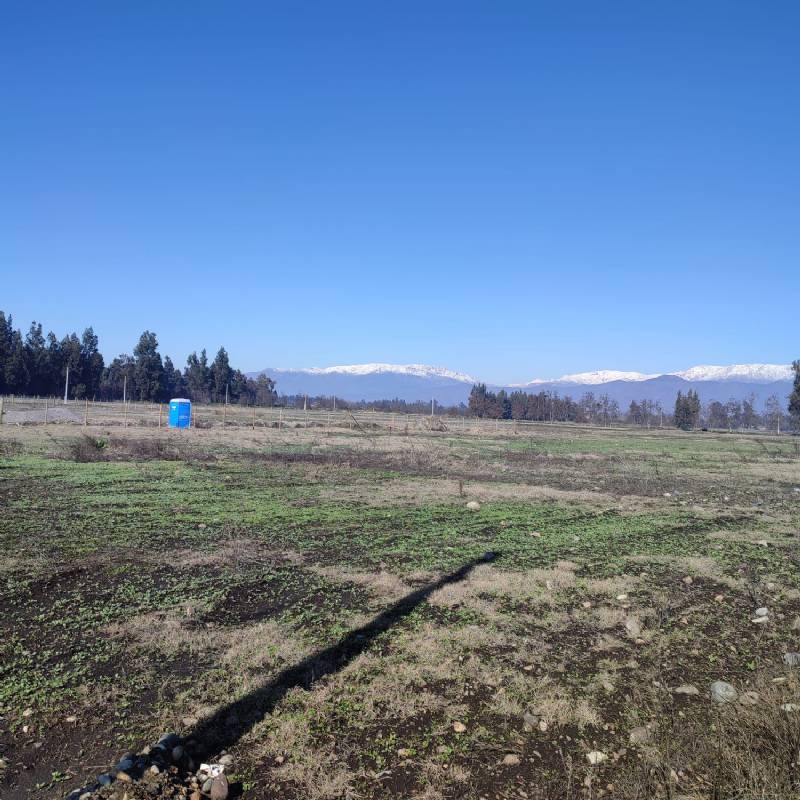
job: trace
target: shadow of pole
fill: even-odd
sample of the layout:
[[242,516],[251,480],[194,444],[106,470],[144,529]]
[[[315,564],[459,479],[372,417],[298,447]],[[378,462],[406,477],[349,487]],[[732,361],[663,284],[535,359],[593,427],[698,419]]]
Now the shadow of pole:
[[309,689],[319,679],[338,672],[369,647],[375,638],[387,631],[412,612],[434,592],[446,586],[463,580],[479,564],[494,560],[499,554],[490,552],[482,558],[473,560],[454,572],[446,575],[437,581],[408,594],[376,617],[368,624],[349,633],[337,643],[284,670],[272,680],[220,709],[216,713],[200,722],[186,737],[196,742],[194,749],[199,754],[210,755],[232,746],[277,706],[283,697],[292,689],[298,687]]

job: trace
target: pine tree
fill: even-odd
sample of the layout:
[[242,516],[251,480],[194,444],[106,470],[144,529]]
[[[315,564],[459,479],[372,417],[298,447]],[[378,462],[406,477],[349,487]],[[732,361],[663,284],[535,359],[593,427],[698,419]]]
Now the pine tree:
[[796,360],[791,364],[794,371],[794,378],[793,389],[789,397],[789,405],[788,409],[794,428],[800,428],[800,360]]
[[229,387],[232,375],[232,371],[230,367],[228,355],[224,347],[220,347],[211,368],[212,394],[212,400],[216,402],[224,402],[226,397],[226,387]]
[[137,345],[134,350],[135,368],[134,372],[135,388],[135,395],[141,400],[159,400],[163,397],[164,381],[164,373],[162,360],[157,348],[158,346],[156,334],[149,331],[144,331],[141,336]]

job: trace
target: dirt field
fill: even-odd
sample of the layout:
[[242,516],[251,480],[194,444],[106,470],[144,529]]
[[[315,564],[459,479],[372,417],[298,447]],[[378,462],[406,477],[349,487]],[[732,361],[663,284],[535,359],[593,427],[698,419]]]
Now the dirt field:
[[309,428],[176,431],[63,425],[0,427],[0,797],[62,798],[174,730],[184,740],[173,767],[128,784],[126,774],[91,797],[202,797],[203,781],[190,780],[201,761],[225,763],[231,796],[294,800],[334,798],[526,798],[753,798],[800,798],[800,654],[800,451],[800,438],[757,435],[595,430],[542,425],[517,433],[398,432]]

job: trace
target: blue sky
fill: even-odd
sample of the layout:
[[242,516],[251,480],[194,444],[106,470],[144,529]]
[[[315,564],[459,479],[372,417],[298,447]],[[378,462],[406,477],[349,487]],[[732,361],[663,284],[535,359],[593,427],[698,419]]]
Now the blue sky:
[[800,11],[798,3],[690,2],[335,2],[6,2],[0,10],[0,303],[24,328],[35,318],[60,334],[93,323],[106,357],[131,349],[143,328],[157,331],[162,351],[181,363],[194,348],[226,346],[237,367],[314,366],[375,361],[434,363],[502,382],[601,368],[665,372],[698,363],[785,362],[800,355],[797,327],[800,286],[800,50],[796,42]]

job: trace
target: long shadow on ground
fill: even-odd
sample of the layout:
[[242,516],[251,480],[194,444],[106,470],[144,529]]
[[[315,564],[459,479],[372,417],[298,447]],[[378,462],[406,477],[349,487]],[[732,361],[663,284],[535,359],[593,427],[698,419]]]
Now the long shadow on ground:
[[309,688],[319,679],[338,672],[369,647],[375,638],[387,631],[412,612],[433,593],[444,586],[462,581],[478,564],[496,559],[499,553],[492,553],[468,563],[437,581],[408,594],[376,617],[367,625],[352,631],[335,644],[307,658],[282,672],[271,681],[221,709],[201,722],[187,738],[196,740],[195,750],[199,753],[209,755],[229,748],[272,711],[286,694],[295,687]]

